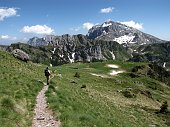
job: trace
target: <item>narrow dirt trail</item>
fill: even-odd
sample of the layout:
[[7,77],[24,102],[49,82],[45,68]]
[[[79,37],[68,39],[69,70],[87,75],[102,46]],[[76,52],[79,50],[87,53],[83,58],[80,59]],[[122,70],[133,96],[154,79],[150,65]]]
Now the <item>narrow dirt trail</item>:
[[46,83],[43,83],[44,85],[43,89],[40,91],[36,99],[36,105],[34,111],[34,115],[32,127],[58,127],[60,126],[60,122],[55,120],[53,116],[52,115],[52,111],[48,109],[46,98],[45,93],[48,89],[49,85],[46,85]]

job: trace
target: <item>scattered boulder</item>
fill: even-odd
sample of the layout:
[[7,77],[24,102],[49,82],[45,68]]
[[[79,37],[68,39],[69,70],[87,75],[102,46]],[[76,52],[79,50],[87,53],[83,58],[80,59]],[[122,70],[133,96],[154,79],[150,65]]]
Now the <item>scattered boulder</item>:
[[168,111],[168,105],[167,101],[164,101],[160,108],[160,113],[167,113]]
[[80,78],[80,73],[76,72],[74,76],[75,77]]
[[140,93],[148,97],[149,98],[153,99],[152,96],[151,92],[147,90],[142,90],[144,91],[140,91]]
[[21,60],[26,62],[30,59],[28,54],[23,51],[19,49],[14,49],[12,52],[12,53],[14,56],[15,57]]
[[86,85],[82,85],[81,88],[86,88]]
[[122,93],[125,97],[130,98],[135,98],[136,96],[133,92],[127,89],[123,91],[122,92]]
[[129,76],[132,78],[139,78],[140,76],[134,73],[129,73]]
[[74,80],[69,83],[72,83],[77,84],[77,82],[75,82]]

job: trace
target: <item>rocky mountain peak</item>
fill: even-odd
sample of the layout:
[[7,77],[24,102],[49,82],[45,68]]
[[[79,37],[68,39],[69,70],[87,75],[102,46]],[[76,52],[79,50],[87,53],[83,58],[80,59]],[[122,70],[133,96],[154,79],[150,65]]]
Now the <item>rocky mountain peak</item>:
[[143,44],[157,43],[161,43],[164,42],[164,41],[153,36],[142,32],[136,29],[125,25],[118,22],[108,21],[101,24],[102,25],[97,25],[91,28],[88,32],[88,37],[91,39],[103,40],[108,41],[115,41],[119,43],[120,44],[128,44],[137,43],[142,45]]
[[48,42],[44,39],[46,38],[42,38],[34,37],[32,39],[31,37],[27,43],[30,45],[35,46],[43,46],[48,45]]

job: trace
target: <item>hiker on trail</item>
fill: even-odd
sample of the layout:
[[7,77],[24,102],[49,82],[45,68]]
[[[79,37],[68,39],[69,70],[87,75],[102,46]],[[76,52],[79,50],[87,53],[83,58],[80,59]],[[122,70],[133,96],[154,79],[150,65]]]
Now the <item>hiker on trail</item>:
[[47,67],[44,72],[47,79],[47,85],[49,85],[49,79],[51,74],[49,68]]

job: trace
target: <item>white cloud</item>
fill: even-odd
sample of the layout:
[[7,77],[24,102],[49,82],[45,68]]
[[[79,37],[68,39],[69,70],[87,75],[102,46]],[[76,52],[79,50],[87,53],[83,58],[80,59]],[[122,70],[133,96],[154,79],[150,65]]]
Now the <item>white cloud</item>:
[[2,35],[1,34],[0,39],[5,40],[16,40],[18,38],[7,35]]
[[9,37],[9,35],[1,35],[1,39],[8,39]]
[[21,32],[28,33],[41,34],[51,34],[55,31],[53,29],[45,25],[37,25],[33,26],[24,26],[21,30]]
[[74,28],[70,28],[71,31],[73,31],[77,32],[81,30],[81,27],[76,27]]
[[99,11],[102,13],[110,13],[116,8],[112,7],[107,7],[109,8],[104,8]]
[[132,19],[131,21],[121,22],[119,23],[126,25],[130,27],[132,27],[136,29],[142,30],[143,28],[143,24],[141,23],[135,23]]
[[5,17],[6,18],[14,16],[20,16],[18,15],[17,14],[17,8],[1,8],[0,6],[0,21],[3,21]]
[[83,24],[83,29],[87,29],[88,30],[94,26],[95,24],[88,22],[87,22]]

